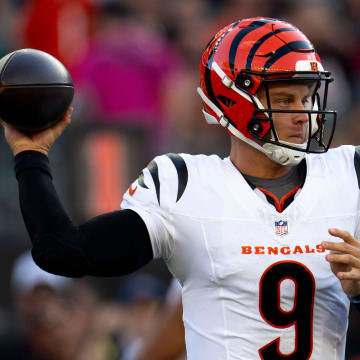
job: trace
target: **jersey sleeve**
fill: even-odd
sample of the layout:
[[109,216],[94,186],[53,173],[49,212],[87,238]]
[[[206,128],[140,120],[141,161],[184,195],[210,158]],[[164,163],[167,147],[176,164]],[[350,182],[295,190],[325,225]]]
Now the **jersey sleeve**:
[[[169,155],[163,155],[156,158],[149,163],[147,167],[142,170],[139,176],[130,186],[124,195],[121,207],[123,209],[130,209],[139,214],[145,223],[148,230],[152,245],[154,258],[162,258],[165,260],[171,256],[173,245],[172,222],[171,209],[175,198],[176,201],[176,189],[177,183],[176,178],[176,169]],[[180,155],[173,155],[180,158]]]

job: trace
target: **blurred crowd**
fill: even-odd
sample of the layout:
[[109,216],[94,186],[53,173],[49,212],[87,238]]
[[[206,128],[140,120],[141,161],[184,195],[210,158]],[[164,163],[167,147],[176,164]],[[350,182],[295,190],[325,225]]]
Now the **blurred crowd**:
[[[202,50],[213,35],[225,25],[242,18],[257,16],[277,17],[294,24],[304,32],[314,44],[326,69],[332,73],[335,80],[329,93],[329,108],[338,110],[338,120],[333,146],[360,143],[360,2],[355,0],[93,0],[0,0],[0,57],[19,48],[36,48],[54,55],[66,65],[74,79],[75,89],[73,124],[54,148],[50,156],[55,174],[56,186],[72,216],[78,221],[101,212],[117,209],[127,186],[154,155],[165,152],[214,153],[226,157],[229,147],[228,138],[219,127],[205,124],[201,111],[201,102],[196,93],[198,82],[198,66]],[[134,359],[141,342],[160,320],[167,303],[166,293],[171,280],[163,265],[155,263],[143,272],[123,279],[109,281],[89,279],[81,280],[62,280],[40,274],[25,251],[30,245],[18,208],[16,183],[12,168],[12,157],[2,136],[0,142],[0,245],[1,249],[0,280],[2,292],[0,303],[0,359],[15,359],[10,353],[16,349],[16,359],[50,360],[85,359]],[[353,335],[348,339],[347,360],[360,359],[359,341]],[[350,327],[355,328],[360,325],[360,316],[352,310]]]
[[66,278],[48,273],[42,270],[33,262],[30,251],[25,251],[16,259],[12,268],[11,277],[12,306],[13,314],[11,321],[7,321],[7,327],[3,326],[0,335],[0,355],[3,360],[96,360],[135,359],[141,346],[142,341],[158,322],[165,302],[166,287],[163,281],[148,273],[138,273],[128,277],[120,283],[117,290],[112,298],[107,300],[101,299],[93,286],[84,280]]

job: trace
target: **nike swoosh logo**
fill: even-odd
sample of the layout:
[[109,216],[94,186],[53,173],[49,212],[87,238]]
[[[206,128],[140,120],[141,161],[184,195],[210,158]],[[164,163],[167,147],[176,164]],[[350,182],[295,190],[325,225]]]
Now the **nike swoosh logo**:
[[132,185],[132,183],[129,188],[129,192],[130,196],[133,196],[137,189],[137,185],[133,190]]

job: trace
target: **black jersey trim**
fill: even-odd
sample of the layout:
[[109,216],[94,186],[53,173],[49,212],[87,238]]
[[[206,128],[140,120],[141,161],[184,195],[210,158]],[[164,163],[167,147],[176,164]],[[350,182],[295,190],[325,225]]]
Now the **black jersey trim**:
[[138,178],[138,182],[139,186],[140,186],[144,188],[148,189],[148,188],[144,181],[144,175],[143,171],[142,171]]
[[[188,170],[186,164],[184,160],[179,154],[170,153],[166,155],[171,161],[175,167],[177,172],[178,180],[178,189],[176,202],[178,202],[184,193],[188,182]],[[159,177],[158,166],[155,160],[152,160],[147,166],[154,183],[158,202],[160,206],[160,182]],[[144,174],[142,171],[138,178],[138,182],[139,186],[143,187],[148,189],[144,181]]]
[[355,170],[357,177],[358,182],[358,186],[360,189],[360,146],[356,146],[355,148],[354,157],[354,164]]
[[244,175],[245,174],[242,174],[245,180],[251,188],[253,190],[257,187],[249,181]]
[[283,211],[293,202],[297,193],[296,191],[295,193],[286,198],[285,199],[283,203]]
[[151,175],[155,186],[157,198],[160,206],[160,184],[158,172],[158,167],[157,163],[153,160],[148,164],[147,169],[149,170],[150,174]]
[[262,192],[265,196],[268,202],[269,203],[275,207],[278,212],[280,212],[280,206],[279,208],[278,210],[277,203],[279,203],[279,202],[275,196],[276,195],[272,195],[275,197],[270,196],[268,193],[266,193],[259,188],[257,187],[258,190]]
[[187,185],[188,179],[188,172],[186,164],[184,160],[180,155],[172,153],[165,155],[171,160],[175,167],[177,172],[178,178],[178,189],[177,198],[176,202],[178,202],[182,196],[184,192]]

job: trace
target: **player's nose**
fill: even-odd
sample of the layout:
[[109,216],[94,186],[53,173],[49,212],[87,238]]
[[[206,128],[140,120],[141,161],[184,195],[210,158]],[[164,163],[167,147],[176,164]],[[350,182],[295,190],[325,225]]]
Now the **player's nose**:
[[294,110],[296,111],[300,111],[298,112],[293,113],[293,120],[297,123],[301,122],[304,123],[309,121],[309,113],[308,113],[304,111],[309,110],[305,105],[301,99],[300,99],[295,102],[293,111]]

